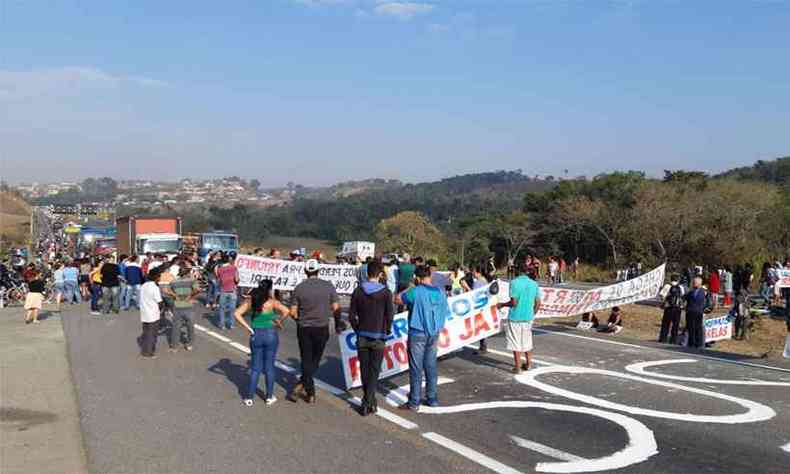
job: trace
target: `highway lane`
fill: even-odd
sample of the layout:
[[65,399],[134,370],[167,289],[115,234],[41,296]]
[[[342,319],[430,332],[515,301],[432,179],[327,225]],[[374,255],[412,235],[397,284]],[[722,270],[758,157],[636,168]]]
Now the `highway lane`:
[[[278,388],[280,402],[267,409],[260,403],[248,410],[239,405],[239,388],[246,376],[246,336],[238,329],[216,338],[211,315],[201,315],[195,353],[161,353],[155,362],[136,359],[137,313],[127,313],[108,321],[75,311],[72,317],[64,318],[81,405],[89,455],[96,472],[135,472],[118,466],[176,469],[180,472],[211,472],[223,465],[226,473],[257,469],[246,451],[266,452],[268,472],[326,472],[352,468],[364,472],[586,472],[622,468],[622,472],[790,472],[790,453],[781,449],[790,442],[790,389],[790,372],[744,366],[641,345],[622,345],[546,332],[536,333],[537,376],[515,376],[509,372],[510,362],[501,337],[491,339],[492,352],[481,357],[466,349],[439,362],[441,408],[414,414],[388,409],[396,418],[358,417],[342,391],[330,387],[343,387],[337,339],[331,339],[318,377],[343,398],[321,391],[317,408],[283,402],[284,388]],[[290,324],[281,335],[279,358],[284,367],[299,367],[294,326]],[[384,390],[397,400],[398,388],[408,384],[408,376],[400,375],[384,381]],[[745,380],[770,382],[776,385],[719,383]],[[287,387],[294,376],[280,370],[280,382]],[[139,459],[146,451],[155,453],[155,463]],[[642,362],[662,362],[651,366],[632,366]]]

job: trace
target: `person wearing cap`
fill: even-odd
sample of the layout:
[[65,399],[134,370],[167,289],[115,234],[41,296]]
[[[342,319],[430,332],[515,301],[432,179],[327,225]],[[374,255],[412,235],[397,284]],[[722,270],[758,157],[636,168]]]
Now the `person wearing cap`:
[[338,334],[345,329],[345,323],[340,319],[341,309],[338,296],[333,284],[328,281],[319,279],[320,263],[314,259],[309,259],[305,264],[304,271],[308,277],[295,287],[292,298],[291,315],[297,322],[297,336],[301,361],[301,378],[287,397],[288,401],[297,402],[300,397],[312,405],[316,400],[314,374],[320,363],[324,350],[329,338],[329,318],[333,315],[335,322],[335,329]]
[[[540,308],[539,287],[536,281],[537,275],[534,268],[527,268],[526,262],[518,262],[515,270],[517,277],[510,282],[510,301],[496,304],[498,309],[505,307],[511,308],[509,313],[506,334],[507,349],[513,351],[514,359],[513,373],[518,374],[523,370],[529,370],[531,366],[531,352],[533,348],[532,331],[532,325],[535,315]],[[526,362],[521,364],[521,353],[525,353]]]

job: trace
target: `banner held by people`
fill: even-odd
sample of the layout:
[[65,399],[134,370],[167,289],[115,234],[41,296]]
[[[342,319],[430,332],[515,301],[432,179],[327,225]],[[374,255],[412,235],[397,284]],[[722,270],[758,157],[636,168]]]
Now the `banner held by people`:
[[[290,261],[247,255],[239,255],[235,262],[239,275],[239,286],[249,288],[257,287],[261,280],[270,279],[274,282],[274,289],[279,290],[291,291],[302,281],[307,277],[304,271],[305,262]],[[319,278],[329,281],[335,286],[336,291],[340,294],[351,294],[358,284],[357,277],[358,267],[351,265],[321,264]]]

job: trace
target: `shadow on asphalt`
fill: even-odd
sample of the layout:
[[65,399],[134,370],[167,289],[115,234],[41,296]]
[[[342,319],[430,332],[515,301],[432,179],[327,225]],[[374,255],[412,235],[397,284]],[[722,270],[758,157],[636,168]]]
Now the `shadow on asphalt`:
[[[246,398],[250,376],[249,359],[246,365],[239,364],[234,362],[228,358],[222,358],[213,365],[208,367],[207,370],[212,373],[224,376],[237,387],[237,391],[240,398]],[[292,385],[291,377],[282,370],[275,369],[275,385],[278,385],[287,391]],[[262,373],[255,393],[264,400],[267,396],[261,389],[261,384],[265,383],[265,375]]]

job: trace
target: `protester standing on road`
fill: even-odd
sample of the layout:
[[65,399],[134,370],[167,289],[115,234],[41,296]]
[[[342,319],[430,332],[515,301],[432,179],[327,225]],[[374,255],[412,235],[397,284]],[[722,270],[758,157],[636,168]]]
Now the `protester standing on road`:
[[692,281],[692,289],[685,295],[686,305],[686,327],[688,335],[687,346],[702,349],[704,346],[704,314],[706,307],[706,302],[707,296],[705,291],[702,287],[702,277],[694,277]]
[[63,265],[59,263],[55,263],[54,268],[53,276],[54,286],[56,305],[56,311],[59,312],[61,311],[61,303],[65,294],[65,283],[64,270]]
[[[532,268],[528,276],[526,266],[522,263],[516,267],[517,278],[510,282],[510,301],[496,304],[498,308],[506,307],[511,308],[508,318],[506,335],[507,349],[513,351],[514,359],[513,373],[518,374],[523,370],[531,370],[531,352],[533,348],[532,333],[532,325],[534,318],[540,307],[539,287],[536,281],[537,275]],[[524,353],[526,360],[524,364],[520,362],[522,353]]]
[[122,304],[122,308],[124,311],[129,310],[133,300],[136,307],[139,309],[140,299],[140,293],[144,278],[141,266],[138,261],[138,256],[134,255],[127,260],[124,271],[124,275],[127,287]]
[[389,289],[379,282],[383,272],[382,265],[376,261],[368,263],[367,270],[367,280],[352,292],[349,313],[349,321],[357,336],[357,348],[363,392],[360,414],[364,416],[377,412],[377,403],[376,394],[378,390],[378,381],[386,344],[385,340],[390,336],[394,313],[392,294]]
[[664,310],[658,342],[666,344],[669,333],[669,344],[677,344],[677,340],[685,291],[683,287],[679,282],[679,276],[675,274],[671,277],[670,283],[665,285],[660,292],[662,299],[662,305]]
[[64,303],[78,304],[81,303],[81,295],[79,285],[79,281],[81,277],[80,272],[75,261],[69,265],[67,265],[63,268],[64,290],[65,288],[64,296]]
[[219,326],[221,330],[231,330],[233,327],[233,315],[236,308],[238,299],[237,294],[237,288],[239,281],[239,276],[237,268],[232,260],[226,254],[221,261],[221,265],[214,270],[219,283],[220,290],[218,316]]
[[[476,266],[472,272],[473,277],[471,286],[472,290],[477,290],[486,287],[489,283],[488,279],[485,278],[483,272],[483,266]],[[484,354],[488,352],[487,343],[487,339],[484,338],[479,341],[479,345],[476,354],[479,355]]]
[[192,351],[194,340],[194,309],[195,299],[201,292],[200,288],[196,280],[190,278],[191,270],[186,266],[181,266],[179,272],[179,277],[175,279],[166,287],[161,290],[173,300],[173,320],[168,340],[171,352],[175,352],[182,339],[182,329],[186,329],[186,336],[184,340],[184,348],[188,351]]
[[41,273],[37,271],[33,271],[29,276],[28,288],[29,290],[26,296],[24,308],[27,311],[25,321],[26,324],[34,323],[39,324],[38,317],[43,305],[43,293],[45,289],[45,285]]
[[[290,312],[288,308],[272,296],[273,280],[266,279],[261,281],[258,287],[251,291],[250,296],[234,313],[235,320],[250,333],[249,347],[251,352],[250,361],[250,376],[246,398],[242,402],[247,406],[252,406],[257,391],[260,375],[264,372],[266,383],[265,404],[270,405],[278,401],[274,395],[275,371],[276,356],[279,344],[279,337],[278,330],[282,329],[282,322],[289,316]],[[244,318],[244,314],[251,312],[250,325]]]
[[398,268],[395,261],[387,258],[384,262],[384,270],[386,277],[386,284],[387,288],[393,296],[397,293],[398,287]]
[[295,287],[292,298],[293,303],[290,309],[291,317],[297,320],[297,333],[301,362],[301,378],[288,396],[289,401],[296,402],[300,396],[308,403],[315,403],[316,399],[314,380],[314,374],[320,363],[326,345],[329,338],[329,317],[333,315],[335,322],[335,329],[338,334],[345,329],[345,323],[340,319],[341,309],[338,296],[335,287],[329,282],[318,278],[320,267],[318,260],[310,259],[305,264],[304,270],[307,278]]
[[[397,293],[399,294],[408,289],[413,283],[416,266],[410,260],[409,254],[404,254],[398,265],[398,282]],[[403,311],[403,305],[398,305],[397,312],[399,313]]]
[[408,350],[410,389],[408,402],[401,405],[399,409],[418,411],[422,400],[422,388],[423,372],[425,377],[425,390],[427,406],[438,406],[437,385],[438,376],[437,371],[437,347],[439,335],[445,324],[446,320],[450,315],[450,310],[445,292],[431,285],[431,268],[422,266],[417,268],[415,275],[418,285],[401,293],[396,297],[396,303],[407,305],[409,313],[408,323],[409,327],[407,345]]
[[142,334],[140,339],[141,357],[151,359],[155,358],[156,343],[161,315],[161,310],[163,301],[158,284],[159,276],[160,272],[155,269],[149,272],[148,279],[141,287],[140,304],[140,314],[142,326]]
[[103,261],[97,261],[90,273],[90,280],[91,284],[90,288],[91,292],[91,315],[100,315],[100,298],[102,295],[102,277],[101,270],[103,266]]
[[111,309],[113,313],[118,314],[120,310],[120,274],[118,265],[115,262],[113,257],[110,257],[104,264],[101,269],[101,281],[104,307],[103,310],[104,314],[110,314]]

